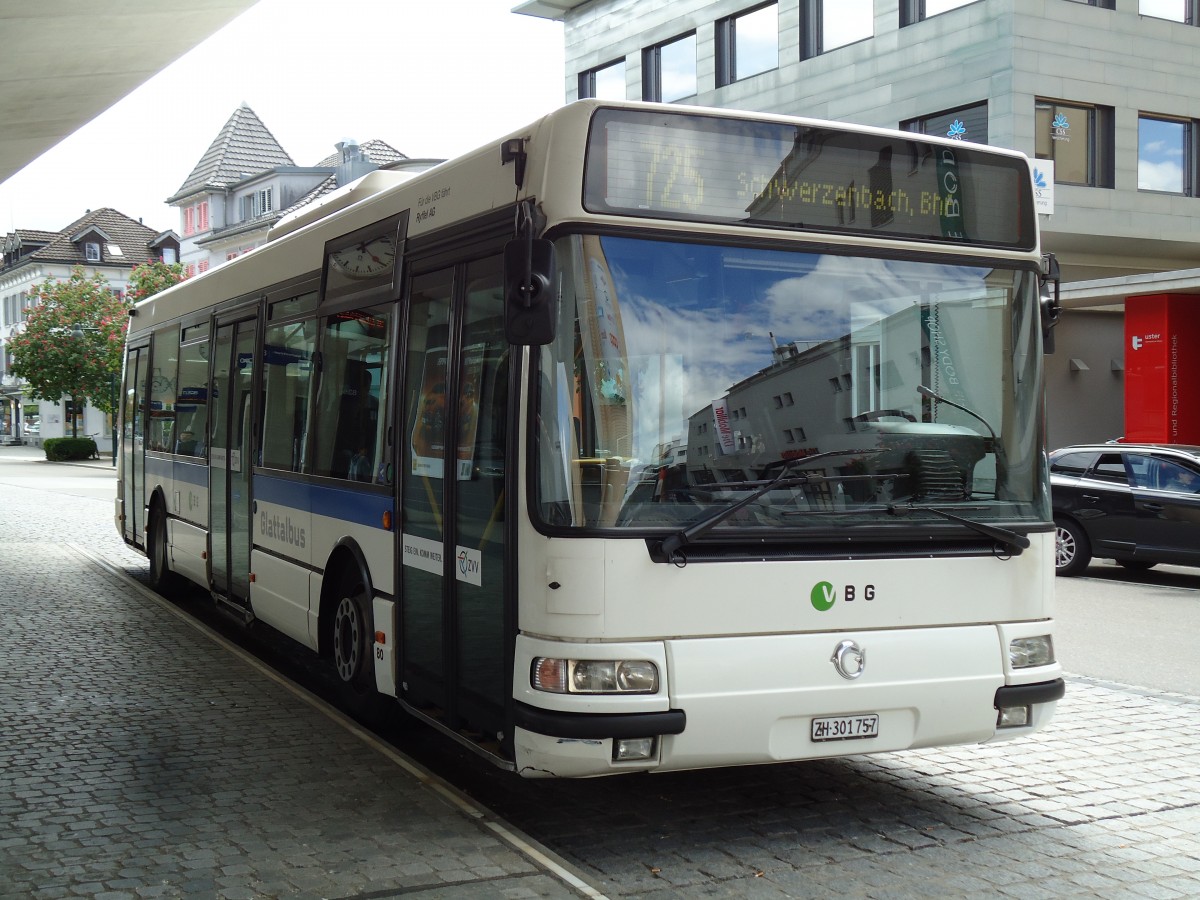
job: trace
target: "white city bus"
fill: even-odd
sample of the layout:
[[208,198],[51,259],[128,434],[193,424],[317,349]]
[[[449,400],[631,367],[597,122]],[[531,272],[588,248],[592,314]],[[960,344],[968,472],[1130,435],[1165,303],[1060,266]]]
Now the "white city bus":
[[160,590],[187,579],[208,590],[219,608],[286,634],[329,663],[350,699],[380,691],[406,711],[526,777],[583,776],[776,762],[1027,736],[1047,723],[1064,686],[1051,641],[1054,538],[1043,444],[1043,346],[1056,306],[1040,289],[1045,282],[1028,160],[1012,152],[907,133],[721,110],[581,100],[488,147],[417,175],[378,171],[276,225],[266,246],[136,305],[127,339],[117,524],[128,543],[144,550]]

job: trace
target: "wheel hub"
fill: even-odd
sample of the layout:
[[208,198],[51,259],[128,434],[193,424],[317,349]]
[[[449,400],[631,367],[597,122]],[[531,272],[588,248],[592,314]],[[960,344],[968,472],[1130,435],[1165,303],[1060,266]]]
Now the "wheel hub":
[[1060,568],[1068,564],[1074,559],[1076,552],[1075,542],[1072,536],[1062,528],[1056,529],[1056,565]]
[[333,650],[335,667],[341,680],[348,683],[354,679],[361,665],[362,623],[357,605],[352,598],[346,597],[341,600],[335,614],[333,629]]

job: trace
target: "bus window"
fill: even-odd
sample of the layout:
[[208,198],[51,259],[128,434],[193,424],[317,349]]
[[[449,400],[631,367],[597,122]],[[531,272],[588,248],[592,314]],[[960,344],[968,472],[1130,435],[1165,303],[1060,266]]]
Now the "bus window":
[[369,309],[344,311],[324,318],[321,348],[321,376],[317,399],[317,423],[314,474],[359,481],[383,481],[382,469],[378,464],[383,458],[384,427],[387,396],[387,370],[390,330],[390,308],[374,307]]
[[315,319],[268,327],[266,333],[263,360],[263,428],[260,452],[261,466],[296,472],[303,471],[308,427],[310,389],[317,325]]
[[178,391],[175,404],[176,428],[173,450],[177,454],[200,457],[205,456],[204,438],[207,426],[207,404],[208,354],[209,344],[205,334],[205,340],[185,345],[180,349],[179,364]]
[[152,369],[150,376],[150,419],[148,431],[148,449],[153,450],[171,452],[174,448],[176,384],[179,349],[179,330],[177,326],[155,334],[151,361]]

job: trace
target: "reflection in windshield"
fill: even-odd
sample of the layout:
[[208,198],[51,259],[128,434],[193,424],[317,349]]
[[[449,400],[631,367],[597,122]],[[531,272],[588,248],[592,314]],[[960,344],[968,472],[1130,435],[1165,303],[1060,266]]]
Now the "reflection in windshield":
[[1045,493],[1038,445],[1040,366],[1035,317],[1036,277],[1018,270],[586,235],[557,241],[562,303],[556,341],[542,350],[538,390],[537,487],[539,514],[549,525],[633,529],[675,527],[699,520],[775,478],[785,461],[808,477],[785,480],[714,529],[829,527],[831,513],[847,524],[885,522],[889,503],[971,503],[973,518],[1045,519]]

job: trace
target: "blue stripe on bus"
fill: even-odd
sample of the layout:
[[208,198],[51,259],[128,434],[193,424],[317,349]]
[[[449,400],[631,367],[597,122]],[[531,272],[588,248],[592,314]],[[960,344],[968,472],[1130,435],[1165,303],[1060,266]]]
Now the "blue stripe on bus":
[[172,479],[176,481],[207,488],[209,484],[209,468],[203,461],[191,462],[184,462],[168,458],[147,455],[145,459],[145,470],[148,475],[157,476],[161,480]]
[[[395,513],[394,500],[390,495],[355,487],[337,487],[257,474],[252,482],[255,499],[371,527],[381,528],[384,512]],[[148,476],[155,476],[161,480],[169,479],[206,488],[209,486],[209,467],[202,463],[187,463],[169,458],[146,455],[145,470]]]
[[381,528],[384,513],[394,513],[394,500],[390,495],[351,487],[342,488],[259,474],[253,480],[254,499],[370,527]]

